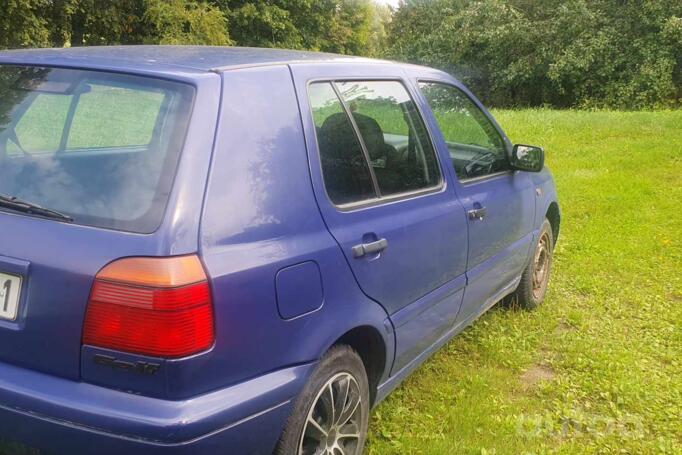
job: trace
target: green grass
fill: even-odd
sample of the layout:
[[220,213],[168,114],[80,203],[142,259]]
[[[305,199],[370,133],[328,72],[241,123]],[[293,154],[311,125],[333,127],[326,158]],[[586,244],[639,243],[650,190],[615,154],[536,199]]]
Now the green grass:
[[555,177],[563,213],[561,235],[556,251],[553,275],[545,304],[532,313],[495,308],[439,351],[378,407],[372,416],[368,453],[453,454],[634,453],[682,453],[682,133],[682,112],[635,113],[528,110],[494,112],[513,141],[545,146],[547,162]]
[[[545,146],[547,162],[555,177],[563,213],[561,236],[556,251],[553,275],[545,304],[533,312],[493,309],[434,355],[373,413],[367,452],[371,454],[415,454],[682,453],[682,112],[630,113],[528,110],[494,112],[513,141]],[[8,446],[0,447],[0,453],[15,455],[34,453]]]

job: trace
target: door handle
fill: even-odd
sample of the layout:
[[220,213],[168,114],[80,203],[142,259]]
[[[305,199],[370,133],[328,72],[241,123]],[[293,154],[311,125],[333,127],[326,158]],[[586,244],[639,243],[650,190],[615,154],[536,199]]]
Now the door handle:
[[478,208],[472,209],[467,212],[470,220],[475,220],[482,221],[487,213],[487,209],[485,207],[482,207]]
[[352,247],[352,253],[354,258],[360,258],[368,254],[373,254],[378,253],[384,250],[388,247],[387,239],[383,238],[369,243],[363,243]]

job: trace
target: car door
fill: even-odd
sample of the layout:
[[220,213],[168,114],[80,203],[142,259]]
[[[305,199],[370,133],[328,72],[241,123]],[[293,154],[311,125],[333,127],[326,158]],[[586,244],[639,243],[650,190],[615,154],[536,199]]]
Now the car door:
[[429,106],[440,132],[439,145],[448,153],[457,182],[456,191],[467,213],[469,232],[467,275],[467,286],[461,310],[456,323],[465,323],[474,318],[507,293],[514,289],[526,263],[531,245],[535,208],[535,192],[529,173],[512,170],[509,163],[509,142],[499,127],[473,96],[453,81],[421,79],[418,83],[421,92]]
[[396,336],[396,354],[393,371],[401,369],[451,328],[461,303],[465,281],[467,246],[467,228],[464,210],[447,181],[432,141],[399,67],[393,65],[389,68],[376,65],[293,65],[292,70],[297,85],[310,157],[314,188],[319,206],[330,231],[341,247],[359,285],[365,294],[382,305],[392,321]]

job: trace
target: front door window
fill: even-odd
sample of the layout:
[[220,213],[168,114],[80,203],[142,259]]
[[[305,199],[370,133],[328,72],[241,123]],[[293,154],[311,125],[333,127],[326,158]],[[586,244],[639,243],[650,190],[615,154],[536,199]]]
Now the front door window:
[[504,141],[492,123],[487,117],[464,92],[453,86],[440,83],[422,82],[420,88],[431,108],[448,147],[452,164],[459,179],[464,180],[479,177],[510,170],[509,162]]

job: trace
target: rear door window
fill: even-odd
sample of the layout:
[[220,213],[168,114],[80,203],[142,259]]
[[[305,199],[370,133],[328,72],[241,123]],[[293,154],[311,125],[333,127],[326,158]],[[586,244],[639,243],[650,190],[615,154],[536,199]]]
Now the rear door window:
[[409,93],[399,81],[329,81],[313,83],[309,88],[309,96],[326,190],[333,203],[340,205],[429,190],[440,186],[442,179],[435,152],[424,124]]
[[361,144],[355,133],[351,122],[346,114],[331,82],[311,84],[309,91],[310,102],[317,135],[318,147],[326,190],[329,197],[334,204],[341,205],[366,200],[376,196],[368,164],[365,158]]
[[138,232],[152,232],[160,223],[167,202],[189,120],[195,90],[189,85],[138,76],[76,70],[0,65],[0,194],[19,198],[68,215],[75,223]]
[[439,185],[440,175],[434,149],[431,145],[426,129],[416,109],[415,105],[402,83],[395,81],[348,81],[338,83],[338,88],[353,118],[369,156],[371,167],[375,175],[382,196],[386,196],[417,191]]

